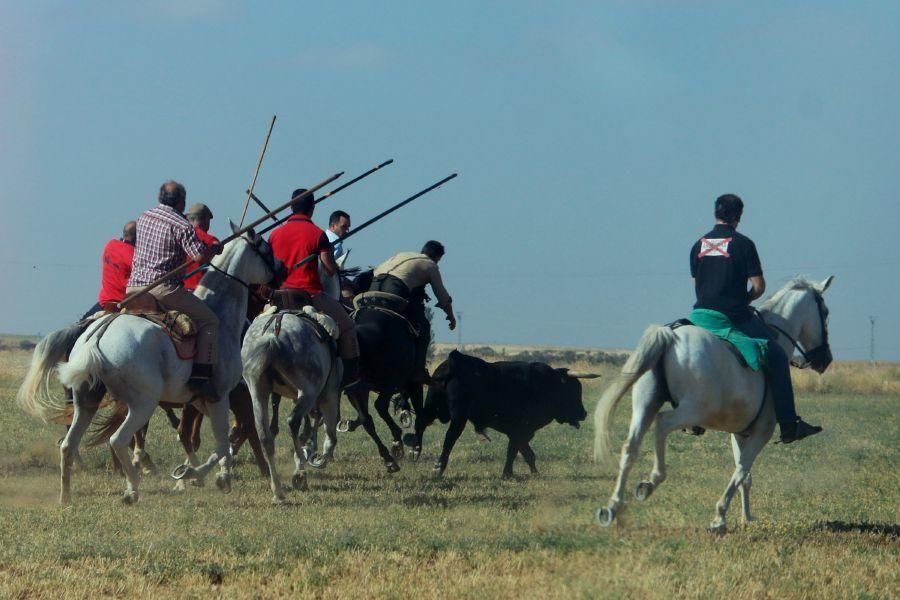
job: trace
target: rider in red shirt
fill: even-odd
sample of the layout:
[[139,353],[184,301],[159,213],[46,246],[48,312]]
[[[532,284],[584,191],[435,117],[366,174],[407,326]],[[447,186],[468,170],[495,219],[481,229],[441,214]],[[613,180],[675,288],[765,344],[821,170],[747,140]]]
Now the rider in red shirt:
[[[208,248],[220,242],[217,238],[208,233],[213,215],[211,211],[205,204],[198,203],[191,206],[187,212],[186,217],[193,226],[198,237]],[[205,273],[205,269],[198,271],[183,281],[183,286],[185,290],[192,292],[196,289]],[[192,262],[190,266],[186,268],[185,273],[189,273],[200,268],[200,263]]]
[[[318,270],[320,260],[325,273],[333,276],[338,270],[331,246],[324,231],[311,222],[311,218],[316,204],[312,193],[294,202],[291,206],[293,214],[286,223],[272,231],[270,242],[275,257],[282,261],[289,270],[289,275],[280,288],[284,290],[303,290],[311,295],[311,304],[315,309],[332,317],[337,323],[340,333],[338,345],[344,368],[342,386],[345,390],[359,382],[359,347],[355,329],[355,324],[339,301],[324,293]],[[299,267],[293,266],[310,255],[316,255],[319,259],[310,261]],[[301,188],[293,192],[292,198],[296,198],[307,190]]]
[[122,238],[110,240],[104,247],[102,258],[101,283],[101,289],[98,295],[98,302],[81,318],[86,318],[102,310],[109,312],[118,312],[117,304],[124,298],[126,285],[130,276],[135,247],[136,231],[136,221],[129,221],[124,225]]

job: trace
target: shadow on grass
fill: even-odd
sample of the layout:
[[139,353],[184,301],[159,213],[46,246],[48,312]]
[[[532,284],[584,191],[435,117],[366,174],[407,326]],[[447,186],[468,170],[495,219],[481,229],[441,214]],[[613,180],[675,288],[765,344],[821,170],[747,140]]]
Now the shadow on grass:
[[818,521],[815,526],[817,528],[839,533],[851,532],[868,533],[889,537],[893,537],[900,538],[900,525],[896,524],[874,523],[855,523],[840,521]]

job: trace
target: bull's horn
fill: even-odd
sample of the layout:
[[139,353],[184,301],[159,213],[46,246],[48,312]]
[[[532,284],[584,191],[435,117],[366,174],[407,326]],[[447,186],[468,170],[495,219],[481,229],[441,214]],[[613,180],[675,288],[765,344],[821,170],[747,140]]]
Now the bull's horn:
[[576,371],[568,371],[568,375],[571,377],[581,379],[589,379],[598,378],[602,375],[593,373]]

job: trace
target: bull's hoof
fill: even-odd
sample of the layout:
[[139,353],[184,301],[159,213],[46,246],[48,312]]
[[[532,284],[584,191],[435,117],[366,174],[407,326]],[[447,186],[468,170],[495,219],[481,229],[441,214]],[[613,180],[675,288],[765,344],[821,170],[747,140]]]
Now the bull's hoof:
[[292,479],[292,486],[294,490],[299,491],[305,492],[309,490],[309,487],[306,474],[305,472],[299,472],[293,474]]
[[404,450],[402,442],[396,441],[392,443],[390,452],[392,456],[395,460],[399,460],[403,458],[404,454]]
[[62,493],[59,500],[59,504],[62,506],[71,506],[72,502],[71,495],[67,493]]
[[173,491],[177,493],[182,493],[186,492],[186,488],[185,483],[183,480],[177,480],[176,483],[173,488]]
[[434,464],[432,471],[432,475],[436,478],[441,478],[445,470],[446,466],[439,461]]
[[308,459],[308,464],[312,467],[317,469],[321,469],[327,467],[328,460],[326,456],[318,452],[314,452]]
[[139,496],[137,491],[127,491],[123,493],[122,502],[127,505],[132,505],[137,504],[138,500],[139,500]]
[[608,527],[612,525],[616,517],[615,509],[605,507],[597,510],[595,516],[596,523],[602,527]]
[[407,429],[411,428],[413,425],[413,417],[410,411],[406,410],[402,410],[399,415],[399,422],[402,428]]
[[654,484],[648,481],[643,481],[638,484],[636,488],[635,495],[636,499],[640,501],[645,501],[653,492],[655,488]]
[[388,459],[390,460],[385,460],[385,466],[388,473],[395,473],[400,470],[400,466],[392,459]]
[[417,462],[421,455],[421,446],[414,446],[410,451],[410,458],[413,462]]
[[221,473],[216,476],[215,482],[219,490],[225,493],[230,493],[232,490],[231,482],[232,478],[230,474]]

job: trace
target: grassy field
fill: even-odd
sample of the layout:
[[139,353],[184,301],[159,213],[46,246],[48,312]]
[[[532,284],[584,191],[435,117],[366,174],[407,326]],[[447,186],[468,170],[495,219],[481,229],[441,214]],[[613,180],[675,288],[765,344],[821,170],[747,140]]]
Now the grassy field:
[[[423,598],[768,597],[896,598],[900,589],[900,448],[896,365],[883,365],[863,377],[855,374],[863,365],[837,365],[842,385],[829,393],[801,392],[798,411],[827,432],[799,444],[767,447],[754,468],[753,507],[758,520],[747,527],[738,526],[739,506],[732,506],[729,534],[716,538],[705,531],[733,467],[726,435],[713,432],[699,438],[674,433],[669,442],[669,480],[643,505],[632,500],[617,526],[605,531],[592,524],[593,511],[605,502],[612,488],[613,468],[591,463],[591,419],[579,430],[554,424],[538,433],[534,445],[541,477],[499,480],[506,441],[498,434],[491,443],[478,442],[470,427],[461,437],[443,480],[432,479],[430,470],[444,432],[442,425],[427,431],[422,461],[403,463],[401,473],[386,475],[363,432],[340,435],[336,462],[323,471],[310,470],[310,492],[291,492],[287,506],[273,507],[269,490],[251,463],[241,462],[232,495],[222,495],[213,484],[178,495],[165,475],[145,477],[139,505],[126,507],[118,501],[125,484],[109,473],[106,448],[84,450],[85,468],[74,476],[74,507],[58,508],[58,427],[44,425],[21,413],[12,401],[29,354],[5,349],[0,359],[0,598],[113,596],[130,597],[228,597]],[[182,458],[173,432],[158,415],[151,425],[149,452],[166,473]],[[591,412],[608,377],[585,387],[585,405]],[[283,476],[291,472],[287,438],[277,439]],[[633,482],[650,470],[650,445],[645,446]],[[850,392],[852,379],[886,381],[862,388],[867,394]],[[623,439],[629,408],[617,414],[618,439]],[[516,473],[528,471],[520,459]]]

